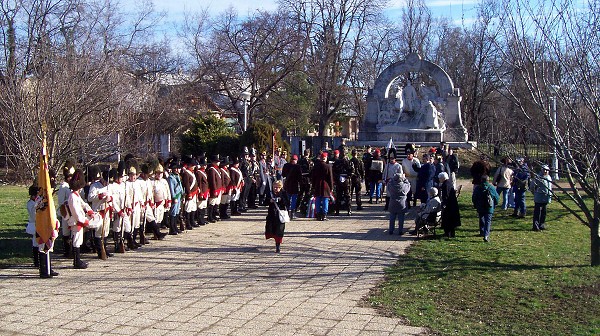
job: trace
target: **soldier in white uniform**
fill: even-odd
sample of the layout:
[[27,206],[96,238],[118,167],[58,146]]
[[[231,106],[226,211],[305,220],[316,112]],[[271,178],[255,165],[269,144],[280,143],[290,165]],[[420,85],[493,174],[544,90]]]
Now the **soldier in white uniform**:
[[[111,208],[112,206],[112,218],[111,216],[112,224],[113,238],[115,245],[115,253],[124,253],[125,251],[123,240],[124,224],[124,218],[126,217],[125,196],[126,195],[125,184],[122,180],[125,176],[124,166],[119,166],[121,167],[111,169],[110,174],[112,181],[108,186],[109,193],[112,197]],[[129,226],[129,233],[131,230]]]
[[155,218],[155,223],[153,228],[153,232],[156,239],[163,239],[166,234],[161,233],[159,229],[159,223],[163,221],[165,213],[165,209],[170,208],[171,198],[169,186],[167,181],[164,177],[164,169],[162,165],[158,164],[154,170],[154,180],[152,181]]
[[68,214],[67,219],[69,224],[73,249],[74,259],[73,266],[77,269],[84,269],[88,266],[87,262],[82,261],[80,249],[84,239],[84,228],[90,226],[90,221],[94,213],[90,206],[84,201],[80,195],[80,193],[85,185],[85,180],[83,171],[81,169],[77,169],[74,173],[69,183],[71,190],[68,201]]
[[128,239],[128,247],[131,249],[135,249],[143,246],[137,242],[137,236],[139,231],[142,212],[141,209],[143,200],[142,199],[142,195],[143,191],[142,186],[146,183],[142,180],[138,179],[137,168],[137,163],[135,160],[131,160],[126,163],[127,167],[128,179],[125,184],[126,188],[126,201],[131,233],[131,244]]
[[88,192],[87,199],[90,204],[93,211],[99,213],[102,219],[101,227],[93,231],[94,239],[94,243],[99,259],[104,259],[106,255],[111,258],[112,254],[105,252],[105,255],[102,254],[102,249],[106,250],[106,238],[109,234],[111,222],[111,210],[110,205],[112,202],[112,197],[109,192],[107,183],[102,178],[101,171],[98,166],[91,166],[88,171],[88,177],[92,182]]
[[57,197],[58,201],[57,205],[57,219],[59,220],[61,227],[64,257],[70,257],[72,252],[71,239],[71,234],[68,223],[65,217],[67,214],[68,199],[71,191],[69,183],[75,171],[75,163],[68,159],[63,166],[62,171],[64,177],[64,181],[60,185],[57,190]]

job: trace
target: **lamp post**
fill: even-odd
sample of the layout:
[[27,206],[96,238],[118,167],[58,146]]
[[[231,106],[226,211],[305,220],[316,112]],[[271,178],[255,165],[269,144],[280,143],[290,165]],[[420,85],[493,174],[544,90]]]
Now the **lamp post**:
[[[553,126],[553,133],[556,132],[557,126],[557,97],[561,86],[555,85],[551,85],[550,88],[553,95],[551,98],[552,100],[552,109],[553,114],[552,118]],[[554,174],[553,179],[555,180],[559,180],[558,169],[559,169],[558,162],[558,142],[555,135],[554,137],[554,145],[552,165]]]
[[248,107],[251,95],[251,93],[247,91],[245,91],[240,94],[240,98],[243,100],[244,108],[244,115],[243,128],[243,132],[246,132],[247,128],[247,119]]

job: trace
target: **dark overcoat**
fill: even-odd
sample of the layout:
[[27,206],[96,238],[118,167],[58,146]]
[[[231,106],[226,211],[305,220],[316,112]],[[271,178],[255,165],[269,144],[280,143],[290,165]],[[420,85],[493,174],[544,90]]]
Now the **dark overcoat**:
[[300,165],[289,162],[283,166],[282,175],[285,179],[283,189],[290,195],[295,195],[299,194],[300,185],[302,177],[302,170]]
[[280,210],[288,210],[290,202],[288,195],[284,190],[281,190],[278,195],[273,195],[273,192],[269,193],[269,198],[268,202],[269,206],[266,221],[265,232],[265,236],[267,239],[272,238],[282,238],[284,235],[285,227],[285,223],[281,223],[279,219],[278,211],[273,202],[270,202],[271,199],[275,199],[278,206]]
[[334,183],[332,169],[330,165],[321,160],[317,160],[311,174],[311,180],[314,192],[314,196],[319,197],[321,196],[330,197],[332,192]]
[[447,229],[447,230],[461,226],[461,221],[459,207],[456,192],[451,181],[446,179],[440,186],[440,198],[442,205],[442,225],[441,223],[442,228]]

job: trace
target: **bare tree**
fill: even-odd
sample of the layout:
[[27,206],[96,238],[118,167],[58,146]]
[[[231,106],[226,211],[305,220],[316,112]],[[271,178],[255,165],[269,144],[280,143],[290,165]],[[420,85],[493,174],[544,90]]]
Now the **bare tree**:
[[293,1],[283,0],[279,2],[283,9],[289,12],[296,22],[307,43],[306,48],[305,69],[309,82],[315,86],[317,97],[315,104],[315,120],[318,124],[318,134],[323,136],[332,117],[336,115],[338,111],[346,108],[353,103],[352,92],[348,89],[350,85],[352,76],[358,67],[358,55],[363,45],[363,39],[371,23],[375,22],[381,10],[382,1],[376,0],[315,0]]
[[[250,121],[263,111],[259,118],[264,118],[269,95],[280,90],[284,79],[299,68],[304,48],[303,41],[287,15],[281,12],[270,13],[257,11],[247,18],[243,20],[231,9],[210,22],[211,29],[207,29],[202,20],[208,20],[205,15],[199,16],[200,22],[190,21],[187,26],[193,28],[187,30],[188,39],[191,43],[194,56],[197,61],[198,80],[208,83],[216,101],[224,103],[232,110],[237,111],[238,120],[242,119],[242,113],[240,93],[246,91],[252,94],[248,111]],[[205,38],[207,32],[210,38]]]
[[567,182],[568,186],[554,184],[562,193],[555,193],[555,199],[575,216],[581,223],[590,228],[591,256],[591,265],[600,266],[600,240],[598,228],[600,217],[600,58],[600,4],[595,1],[580,2],[568,0],[557,0],[531,3],[525,0],[503,0],[497,12],[497,17],[503,17],[494,38],[503,63],[496,70],[497,77],[506,80],[505,94],[515,103],[515,107],[520,113],[520,123],[526,124],[526,132],[548,143],[554,143],[560,166],[560,178]]
[[33,171],[36,164],[42,125],[46,125],[51,164],[57,166],[67,158],[77,158],[83,163],[105,159],[119,150],[115,143],[115,134],[130,132],[132,126],[153,119],[144,114],[155,98],[156,87],[151,85],[140,85],[130,69],[126,56],[134,49],[147,42],[151,7],[144,6],[132,25],[127,21],[112,1],[97,2],[74,0],[34,0],[26,1],[2,2],[2,17],[0,24],[3,38],[1,42],[6,52],[0,63],[2,70],[0,97],[0,135],[14,166],[22,170]]
[[406,0],[406,6],[402,9],[401,22],[401,46],[402,50],[405,50],[405,56],[411,53],[418,53],[423,57],[427,58],[432,46],[432,38],[431,33],[433,21],[431,11],[426,5],[424,0]]

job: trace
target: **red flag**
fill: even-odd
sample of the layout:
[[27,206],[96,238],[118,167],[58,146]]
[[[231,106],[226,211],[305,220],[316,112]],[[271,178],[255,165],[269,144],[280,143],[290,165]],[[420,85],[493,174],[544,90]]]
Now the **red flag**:
[[48,249],[52,247],[55,230],[57,229],[57,225],[56,212],[52,195],[52,191],[50,183],[48,162],[48,158],[46,148],[46,139],[44,135],[40,156],[40,160],[38,178],[38,184],[39,190],[36,209],[36,224],[37,240],[38,244],[45,244]]

